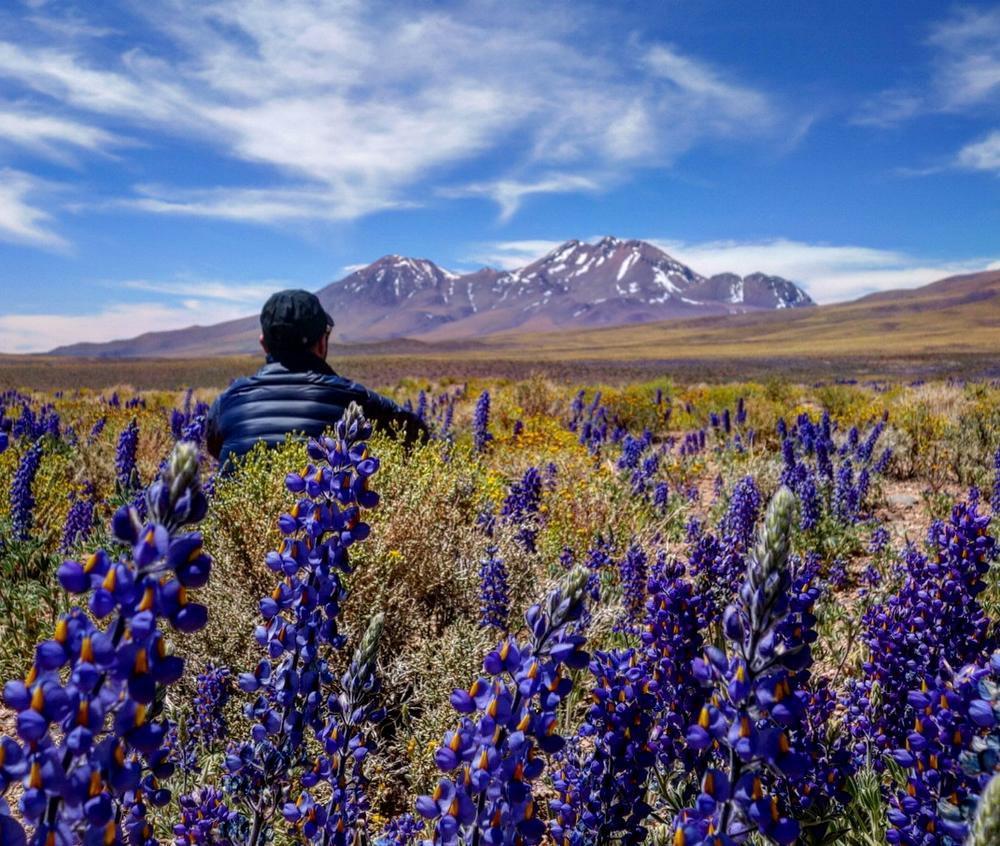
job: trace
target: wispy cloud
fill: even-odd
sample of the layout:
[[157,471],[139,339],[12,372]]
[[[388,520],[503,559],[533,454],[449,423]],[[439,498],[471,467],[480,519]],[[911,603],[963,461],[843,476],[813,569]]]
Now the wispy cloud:
[[526,266],[553,250],[563,242],[559,241],[538,239],[539,240],[523,240],[501,241],[474,245],[463,259],[467,264],[483,265],[494,268],[511,270]]
[[36,198],[47,193],[52,187],[29,174],[8,168],[0,169],[0,240],[30,245],[60,251],[67,249],[70,245],[51,228],[51,215],[36,204]]
[[814,300],[821,303],[845,301],[878,291],[918,287],[951,275],[982,270],[999,257],[978,257],[956,260],[936,261],[902,252],[855,245],[835,245],[817,244],[784,239],[753,242],[727,241],[688,243],[665,240],[657,241],[659,246],[700,273],[708,275],[724,272],[748,273],[761,272],[784,277],[801,284]]
[[995,109],[1000,103],[1000,9],[961,7],[950,16],[930,26],[926,40],[928,62],[925,79],[918,84],[895,85],[880,92],[865,103],[853,119],[857,124],[890,127],[917,116],[930,113],[982,113],[982,109]]
[[413,203],[361,194],[341,194],[327,187],[249,188],[218,188],[180,191],[164,186],[136,186],[139,196],[111,201],[108,205],[124,207],[159,214],[213,218],[252,223],[280,223],[289,221],[314,219],[333,220],[351,220],[369,213],[390,208],[413,207]]
[[[140,190],[131,203],[145,212],[267,222],[301,219],[350,220],[379,210],[417,205],[433,185],[452,184],[445,196],[483,196],[496,202],[507,221],[525,198],[542,193],[595,191],[643,167],[665,165],[704,140],[723,137],[741,142],[773,134],[787,115],[773,97],[674,47],[627,37],[628,49],[601,43],[606,20],[581,7],[549,4],[474,2],[446,7],[410,7],[336,0],[291,0],[280,5],[239,0],[170,0],[168,10],[142,11],[159,47],[135,47],[117,56],[84,50],[80,18],[71,28],[39,27],[31,44],[0,40],[0,74],[51,107],[52,119],[66,125],[48,128],[49,143],[107,145],[103,136],[69,138],[77,115],[111,120],[138,133],[145,127],[203,144],[231,158],[270,167],[273,187],[204,185]],[[478,179],[457,185],[456,167],[475,162]],[[34,125],[35,144],[46,142],[44,127]]]
[[968,144],[960,150],[956,157],[956,165],[963,169],[993,172],[1000,176],[1000,130],[991,133],[981,140]]
[[441,196],[454,198],[480,196],[489,198],[497,204],[500,210],[499,218],[501,222],[508,222],[517,211],[525,197],[537,194],[596,192],[602,187],[592,178],[571,174],[553,174],[534,181],[523,181],[503,179],[487,183],[474,183],[460,187],[444,188],[436,192]]
[[113,303],[96,310],[69,315],[54,313],[0,315],[0,351],[8,353],[43,352],[65,344],[81,342],[99,342],[133,337],[149,332],[170,330],[198,324],[208,324],[247,315],[246,307],[233,304],[227,305],[193,298],[174,303]]
[[279,279],[246,281],[182,278],[162,280],[136,279],[103,283],[118,292],[125,290],[152,295],[141,302],[110,302],[90,311],[68,315],[55,312],[8,314],[0,315],[0,351],[9,353],[42,352],[67,343],[99,342],[132,337],[145,333],[188,327],[194,324],[207,325],[256,313],[270,294],[277,290],[302,285]]
[[268,280],[247,283],[216,280],[199,279],[194,280],[159,281],[155,280],[129,280],[113,283],[114,287],[169,295],[179,298],[205,299],[220,302],[259,306],[275,291],[291,287],[301,287],[284,280]]
[[121,142],[111,133],[100,128],[77,121],[0,105],[0,145],[12,145],[24,148],[40,156],[61,161],[69,161],[70,155],[66,148],[73,148],[94,151],[101,150]]

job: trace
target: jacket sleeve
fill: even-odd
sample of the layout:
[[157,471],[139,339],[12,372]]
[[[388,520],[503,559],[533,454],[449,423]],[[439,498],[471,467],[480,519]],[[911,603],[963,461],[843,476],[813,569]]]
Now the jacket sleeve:
[[403,434],[404,442],[408,445],[429,439],[430,433],[425,423],[414,414],[405,410],[392,400],[362,386],[358,385],[360,397],[359,401],[366,418],[378,426],[392,430],[397,427]]
[[214,458],[219,459],[223,442],[222,434],[219,428],[220,402],[221,397],[217,397],[211,406],[207,414],[206,421],[206,446],[208,451]]

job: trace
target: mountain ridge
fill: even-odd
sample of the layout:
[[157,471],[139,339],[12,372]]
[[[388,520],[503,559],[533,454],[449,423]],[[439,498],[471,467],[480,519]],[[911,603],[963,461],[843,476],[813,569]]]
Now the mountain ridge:
[[[427,259],[388,254],[315,292],[337,322],[332,340],[342,344],[401,343],[404,339],[434,343],[481,338],[500,333],[620,326],[686,318],[811,307],[814,301],[792,281],[762,273],[703,276],[649,242],[607,236],[593,244],[571,239],[521,268],[504,270],[488,267],[459,275]],[[216,324],[193,326],[100,343],[72,344],[55,348],[49,354],[109,357],[247,353],[256,350],[259,331],[256,315]]]

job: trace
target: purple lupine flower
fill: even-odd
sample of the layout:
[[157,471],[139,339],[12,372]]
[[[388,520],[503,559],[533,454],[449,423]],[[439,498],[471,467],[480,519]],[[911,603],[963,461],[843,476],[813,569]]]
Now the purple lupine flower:
[[827,577],[828,582],[831,587],[838,590],[845,589],[850,582],[850,577],[844,559],[839,557],[834,560],[830,566]]
[[868,546],[868,550],[873,554],[877,555],[885,551],[891,540],[889,530],[884,526],[880,525],[875,528],[871,534]]
[[882,418],[871,430],[862,444],[856,446],[856,452],[858,460],[863,464],[867,464],[871,462],[875,447],[879,439],[885,428],[887,418]]
[[617,469],[622,470],[634,470],[638,468],[643,454],[652,442],[652,433],[647,430],[642,437],[637,438],[629,434],[625,434],[622,444],[622,451],[617,463]]
[[218,741],[225,738],[229,734],[224,711],[233,690],[232,674],[228,668],[210,664],[196,677],[196,690],[193,699],[193,719],[191,727],[191,734],[203,747],[210,748]]
[[653,493],[652,501],[655,508],[662,513],[666,511],[669,503],[669,484],[665,481],[656,482]]
[[754,478],[748,475],[739,481],[733,490],[726,513],[720,525],[721,532],[728,542],[747,550],[752,541],[762,502],[761,494]]
[[375,846],[413,846],[423,832],[425,827],[423,822],[410,813],[404,813],[389,820],[380,836],[375,841]]
[[570,417],[566,427],[570,430],[574,432],[578,431],[583,415],[584,411],[585,389],[580,389],[574,397],[570,405]]
[[32,441],[36,441],[47,435],[55,439],[59,439],[60,429],[60,417],[51,404],[44,404],[36,413],[26,398],[21,401],[21,413],[18,419],[13,421],[11,431],[14,437],[24,438]]
[[619,576],[622,589],[622,602],[624,617],[622,624],[623,628],[628,629],[636,625],[641,618],[645,605],[648,574],[648,559],[646,554],[638,544],[634,542],[628,548],[624,556],[619,563]]
[[994,514],[1000,514],[1000,448],[998,448],[994,458],[994,476],[992,488],[991,507]]
[[676,841],[685,844],[713,843],[712,831],[740,844],[754,831],[782,845],[796,841],[800,827],[780,798],[780,793],[761,778],[768,772],[792,785],[809,772],[811,757],[808,751],[804,693],[800,688],[801,671],[810,664],[809,640],[792,636],[808,622],[797,618],[804,613],[790,604],[792,580],[788,565],[790,537],[796,499],[788,488],[780,488],[771,501],[757,545],[748,559],[746,577],[735,603],[728,608],[723,621],[729,655],[712,646],[694,664],[694,675],[713,692],[686,736],[689,747],[697,751],[719,750],[718,760],[705,771],[697,805],[681,812],[675,821]]
[[[230,787],[254,811],[248,846],[259,846],[284,794],[294,789],[301,802],[284,804],[279,811],[302,837],[332,844],[341,844],[345,833],[364,828],[365,809],[363,763],[370,747],[364,726],[379,715],[371,698],[375,691],[374,660],[382,619],[374,619],[336,693],[328,696],[322,685],[332,674],[327,653],[342,647],[346,639],[337,626],[340,609],[348,594],[342,576],[350,572],[349,547],[367,538],[370,528],[362,519],[364,510],[378,505],[378,495],[368,487],[380,461],[369,454],[367,442],[372,430],[358,406],[352,403],[334,428],[334,436],[310,441],[307,448],[311,462],[304,472],[288,474],[285,487],[300,497],[290,511],[277,521],[284,538],[279,550],[267,554],[266,566],[283,577],[274,592],[260,601],[263,622],[254,635],[267,655],[252,672],[239,675],[239,688],[257,697],[244,710],[254,724],[250,741],[231,746],[225,759]],[[315,802],[309,790],[321,782],[328,784],[328,802]],[[324,751],[318,759],[310,759],[305,741],[308,731]]]
[[176,770],[184,774],[197,774],[199,770],[199,762],[197,744],[190,735],[185,719],[177,722],[169,721],[167,732],[164,739],[163,748],[170,762],[175,766]]
[[864,677],[850,685],[845,702],[850,718],[850,727],[858,744],[857,757],[867,758],[867,749],[890,749],[902,747],[913,725],[912,708],[906,697],[907,691],[919,689],[939,673],[946,662],[956,667],[969,663],[994,647],[994,637],[989,634],[989,621],[978,598],[986,587],[984,577],[997,555],[997,542],[989,533],[989,517],[979,514],[975,505],[956,504],[948,521],[935,524],[929,533],[930,553],[927,557],[911,547],[904,552],[906,578],[900,589],[883,603],[872,607],[864,616],[862,639],[869,651],[868,659],[863,663]]
[[489,431],[490,413],[490,395],[488,390],[484,390],[477,401],[473,416],[473,445],[476,452],[483,452],[493,437]]
[[542,604],[533,606],[524,614],[529,640],[504,639],[483,661],[484,674],[467,690],[454,690],[450,703],[463,718],[455,729],[446,733],[434,759],[443,774],[432,794],[420,796],[415,805],[420,816],[434,823],[433,844],[465,844],[507,842],[540,843],[547,829],[537,813],[532,784],[544,770],[545,760],[539,753],[554,754],[566,745],[558,731],[557,708],[573,687],[566,670],[585,668],[590,658],[582,648],[585,639],[572,631],[581,614],[588,572],[576,567]]
[[107,420],[106,416],[102,416],[95,421],[88,435],[88,442],[91,443],[97,439],[101,434],[106,426]]
[[137,421],[134,417],[127,426],[121,432],[117,443],[115,461],[117,483],[122,492],[131,493],[140,487],[139,477],[136,464],[139,430]]
[[602,395],[600,391],[596,391],[590,404],[584,407],[585,391],[580,390],[571,405],[571,416],[567,425],[570,430],[578,433],[578,442],[585,446],[592,455],[597,455],[608,440],[608,411],[601,403]]
[[94,493],[93,485],[88,482],[84,486],[81,496],[73,495],[72,503],[66,521],[60,546],[60,551],[65,553],[77,544],[86,542],[93,528],[95,505],[93,497]]
[[177,447],[160,478],[146,492],[150,522],[143,526],[132,508],[121,507],[112,519],[112,533],[131,552],[115,560],[102,549],[80,562],[67,560],[58,568],[58,581],[69,593],[89,595],[89,614],[76,606],[59,618],[53,637],[37,645],[33,667],[24,680],[9,681],[4,687],[4,701],[15,713],[21,752],[14,754],[10,739],[5,740],[5,761],[22,765],[23,793],[19,806],[23,820],[33,829],[32,843],[47,843],[50,836],[58,843],[120,843],[119,821],[140,835],[146,830],[144,801],[164,805],[171,796],[156,781],[171,774],[173,766],[163,745],[166,727],[151,711],[161,688],[181,678],[184,659],[168,651],[160,623],[165,620],[180,633],[191,633],[205,626],[207,609],[189,600],[187,591],[207,583],[212,560],[203,552],[200,535],[182,530],[203,518],[208,507],[197,485],[198,454],[188,447]]
[[980,795],[995,772],[1000,755],[1000,652],[988,660],[983,659],[956,672],[944,665],[935,680],[909,692],[908,701],[914,711],[913,727],[903,746],[892,751],[893,760],[907,773],[906,789],[891,796],[887,842],[908,846],[928,843],[928,833],[936,833],[935,843],[961,843],[966,841]]
[[190,794],[179,796],[178,801],[182,819],[173,826],[174,846],[236,846],[241,842],[240,835],[245,827],[245,820],[236,812],[229,809],[221,792],[215,788],[206,786],[198,788]]
[[34,481],[40,467],[42,452],[41,442],[37,441],[22,456],[11,484],[10,493],[10,505],[12,536],[23,541],[29,540],[32,526],[34,509],[36,504],[32,489]]
[[170,416],[170,424],[171,432],[175,440],[180,440],[182,435],[183,428],[186,422],[185,414],[181,411],[177,409],[172,409]]
[[589,666],[595,682],[591,694],[594,701],[579,731],[579,737],[592,739],[592,748],[585,760],[573,763],[557,772],[552,779],[560,798],[550,804],[555,817],[550,824],[550,832],[556,843],[606,843],[613,839],[627,846],[637,846],[645,840],[648,833],[643,824],[652,807],[646,802],[646,783],[656,761],[656,753],[650,741],[654,732],[658,684],[650,675],[640,652],[631,649],[595,653]]
[[484,628],[492,628],[501,633],[507,633],[510,613],[510,599],[506,566],[496,546],[490,545],[487,550],[487,555],[481,564],[479,573],[480,583],[480,626]]
[[719,524],[720,537],[707,534],[695,539],[690,555],[690,568],[698,583],[701,592],[712,598],[706,607],[706,619],[712,622],[718,621],[719,612],[729,604],[746,568],[746,554],[751,543],[761,504],[761,495],[753,477],[747,475],[735,487],[725,514]]
[[6,418],[2,402],[0,402],[0,453],[2,453],[9,447],[10,441],[10,432],[12,428],[12,421]]
[[892,458],[893,453],[891,448],[887,447],[883,451],[879,458],[873,466],[873,472],[879,475],[885,474]]
[[803,472],[795,488],[800,500],[800,526],[805,531],[810,531],[819,524],[822,509],[819,491],[817,487],[816,476],[811,468],[803,468]]
[[322,744],[325,754],[316,759],[311,771],[301,779],[306,788],[323,781],[331,794],[323,804],[317,802],[310,790],[303,790],[294,801],[287,801],[281,810],[285,820],[306,839],[316,843],[346,846],[364,838],[368,805],[365,789],[369,781],[364,774],[364,762],[374,747],[373,739],[367,731],[368,726],[379,721],[384,714],[376,702],[379,685],[375,672],[376,655],[384,623],[383,614],[375,614],[353,655],[351,663],[341,679],[341,693],[329,697],[329,715],[317,738]]
[[671,768],[676,761],[681,761],[686,770],[691,771],[702,756],[689,748],[685,742],[687,727],[698,718],[706,698],[705,690],[691,674],[690,669],[693,661],[702,654],[707,601],[685,577],[684,566],[661,557],[655,565],[649,581],[643,628],[640,633],[644,652],[644,660],[657,684],[657,726],[651,741],[665,769]]
[[837,470],[833,503],[834,512],[844,523],[851,522],[856,515],[858,503],[857,492],[854,484],[853,467],[850,458],[845,458]]
[[512,484],[500,510],[500,518],[509,524],[516,527],[518,539],[527,552],[532,553],[536,552],[536,540],[539,529],[539,516],[543,487],[541,474],[536,467],[529,467],[522,478]]
[[737,401],[735,420],[737,426],[741,427],[744,426],[747,420],[747,413],[744,397],[739,397]]
[[451,433],[453,423],[454,409],[454,401],[448,403],[445,409],[443,420],[440,429],[440,438],[448,438]]

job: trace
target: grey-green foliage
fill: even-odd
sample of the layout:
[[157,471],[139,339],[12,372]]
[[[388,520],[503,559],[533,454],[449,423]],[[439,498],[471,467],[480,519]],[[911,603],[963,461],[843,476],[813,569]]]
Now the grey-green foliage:
[[1000,774],[996,774],[988,783],[980,799],[977,815],[967,846],[998,846],[1000,842]]
[[748,605],[752,627],[759,630],[764,624],[764,616],[770,611],[772,595],[780,583],[788,562],[792,526],[798,500],[789,488],[782,486],[773,496],[768,506],[762,527],[759,532],[756,543],[749,557],[746,583],[742,589],[744,602]]

